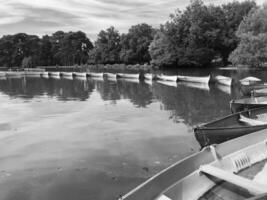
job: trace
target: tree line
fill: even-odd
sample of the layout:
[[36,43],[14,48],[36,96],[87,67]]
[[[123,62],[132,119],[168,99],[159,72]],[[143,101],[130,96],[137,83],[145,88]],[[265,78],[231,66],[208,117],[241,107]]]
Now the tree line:
[[68,66],[88,64],[141,64],[148,63],[162,67],[167,67],[196,66],[201,67],[210,66],[219,63],[226,65],[230,63],[237,64],[246,64],[254,66],[259,66],[267,61],[267,6],[258,7],[254,1],[233,2],[219,6],[211,5],[206,5],[200,0],[194,0],[182,11],[178,10],[173,14],[170,15],[170,20],[163,24],[157,29],[149,25],[144,23],[133,26],[125,33],[121,34],[113,27],[100,31],[94,44],[83,31],[71,32],[58,31],[50,35],[45,35],[41,37],[20,33],[12,35],[6,35],[0,38],[0,66],[11,67],[26,67],[59,65]]

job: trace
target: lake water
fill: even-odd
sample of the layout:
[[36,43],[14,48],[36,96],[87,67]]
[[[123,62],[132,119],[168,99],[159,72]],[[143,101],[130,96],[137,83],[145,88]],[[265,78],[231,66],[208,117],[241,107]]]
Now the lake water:
[[[143,82],[128,80],[119,80],[87,79],[83,80],[21,77],[23,78],[0,79],[0,200],[111,200],[117,198],[161,170],[175,162],[199,150],[200,146],[193,134],[193,127],[199,124],[210,121],[230,113],[229,102],[232,98],[236,98],[241,95],[237,89],[224,87],[181,83],[176,87],[157,82]],[[255,75],[260,78],[265,78],[266,73],[258,72],[251,74],[247,72],[237,73],[226,71],[218,71],[219,74],[243,77],[249,75]],[[203,75],[210,72],[204,71]]]

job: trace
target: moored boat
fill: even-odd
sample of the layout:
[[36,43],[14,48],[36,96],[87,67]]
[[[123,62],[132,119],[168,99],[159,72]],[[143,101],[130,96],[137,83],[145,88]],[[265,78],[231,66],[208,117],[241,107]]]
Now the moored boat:
[[103,75],[109,79],[116,79],[117,77],[118,76],[114,73],[106,73]]
[[52,71],[48,72],[49,74],[49,76],[58,77],[60,77],[60,72],[57,72]]
[[232,82],[232,78],[220,75],[218,75],[214,77],[214,81],[219,84],[230,86],[231,86]]
[[152,80],[153,78],[153,74],[145,73],[144,75],[144,79],[147,80]]
[[44,78],[49,78],[49,72],[44,71],[46,72],[41,72],[41,77]]
[[258,83],[260,84],[246,85],[242,85],[241,83],[240,87],[241,85],[240,89],[243,94],[246,95],[250,96],[253,91],[254,90],[258,90],[267,88],[267,84],[265,83]]
[[11,78],[15,78],[24,76],[24,72],[20,71],[7,71],[6,73],[6,77]]
[[73,72],[61,72],[60,75],[64,77],[72,77],[73,76]]
[[210,78],[210,74],[209,76],[200,77],[190,76],[184,76],[178,75],[177,77],[177,81],[184,81],[189,82],[204,83],[209,83]]
[[240,80],[240,83],[243,85],[252,85],[257,84],[261,82],[262,82],[262,80],[258,78],[254,77],[253,77],[249,76],[251,77],[247,77],[245,78]]
[[102,77],[103,79],[103,73],[99,73],[89,72],[86,74],[90,77]]
[[244,111],[229,115],[211,122],[200,125],[194,128],[194,133],[196,138],[199,142],[202,147],[212,144],[221,143],[228,140],[250,133],[267,128],[267,107],[262,108],[258,108]]
[[178,87],[180,85],[181,85],[186,87],[198,89],[203,90],[209,91],[210,89],[209,85],[208,83],[204,83],[188,82],[177,82]]
[[24,74],[25,72],[25,76],[30,77],[40,77],[42,72],[38,71],[25,71]]
[[267,96],[267,88],[264,88],[260,89],[254,89],[251,91],[251,95],[255,97],[263,96]]
[[253,97],[239,99],[230,101],[230,107],[232,112],[238,112],[247,109],[249,109],[263,107],[267,106],[267,98],[266,96],[260,97],[255,97],[251,96]]
[[220,200],[239,199],[244,199],[260,195],[265,195],[267,188],[266,180],[267,176],[267,166],[266,162],[267,156],[267,130],[261,131],[240,137],[215,146],[210,146],[205,148],[201,151],[190,156],[170,166],[149,179],[125,195],[118,198],[121,200],[198,200],[215,200],[218,196]]
[[172,76],[160,74],[161,75],[156,75],[155,78],[157,80],[168,81],[177,82],[177,76]]
[[135,79],[139,79],[140,77],[140,75],[139,74],[135,74],[123,73],[117,73],[117,78],[122,78]]
[[73,75],[77,77],[87,77],[87,73],[85,72],[74,72]]
[[0,71],[0,77],[6,77],[6,72],[2,71]]

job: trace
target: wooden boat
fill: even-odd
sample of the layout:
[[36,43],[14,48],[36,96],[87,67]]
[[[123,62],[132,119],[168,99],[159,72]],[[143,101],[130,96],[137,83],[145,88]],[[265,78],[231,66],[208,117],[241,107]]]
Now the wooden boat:
[[44,78],[49,78],[49,72],[41,72],[41,77]]
[[153,79],[153,75],[151,74],[145,73],[144,75],[144,79],[147,80],[152,80]]
[[246,135],[215,146],[209,146],[194,154],[172,165],[149,179],[125,195],[118,198],[121,200],[195,200],[199,199],[203,200],[218,199],[222,200],[227,199],[244,199],[259,195],[266,195],[267,189],[267,185],[266,181],[267,175],[267,166],[266,162],[267,156],[267,131],[263,130],[258,132]]
[[241,83],[240,88],[241,92],[245,95],[246,95],[250,96],[251,94],[254,90],[258,90],[267,88],[267,84],[265,83],[258,83],[260,84],[246,85],[242,85]]
[[7,71],[6,73],[6,77],[11,78],[15,78],[24,76],[24,72],[20,71]]
[[214,81],[219,84],[230,86],[231,86],[232,82],[232,78],[219,75],[214,77]]
[[233,114],[227,116],[205,124],[198,126],[194,128],[194,133],[196,138],[199,142],[202,147],[212,144],[221,143],[228,140],[250,133],[261,130],[267,128],[267,107],[262,108],[258,108],[250,110],[240,112]]
[[253,89],[251,92],[251,96],[257,97],[262,96],[267,96],[267,88],[264,88],[260,89]]
[[257,84],[261,82],[262,82],[262,80],[258,78],[254,77],[247,77],[245,78],[240,80],[240,83],[243,85],[252,85]]
[[117,77],[118,76],[114,73],[105,73],[104,76],[105,76],[109,79],[116,79]]
[[98,73],[90,72],[86,74],[90,77],[102,77],[103,79],[103,73]]
[[6,77],[6,72],[2,71],[0,71],[0,77]]
[[64,77],[73,77],[73,72],[61,72],[60,75]]
[[266,96],[264,97],[253,97],[238,99],[236,100],[232,100],[230,103],[230,107],[232,112],[238,112],[247,109],[257,108],[267,106],[267,98]]
[[189,82],[204,83],[209,83],[210,78],[210,74],[209,76],[201,77],[185,76],[178,75],[177,77],[177,81],[184,81]]
[[87,73],[85,72],[73,72],[73,75],[77,77],[87,77]]
[[135,79],[139,79],[140,77],[140,75],[139,74],[135,74],[123,73],[117,73],[117,78],[122,78]]
[[38,71],[26,71],[24,72],[26,77],[40,77],[42,72]]
[[49,73],[49,76],[58,77],[60,77],[60,72],[55,72],[51,71],[47,73]]
[[160,74],[162,75],[156,75],[155,78],[157,80],[168,81],[177,82],[177,76],[172,76],[166,75]]

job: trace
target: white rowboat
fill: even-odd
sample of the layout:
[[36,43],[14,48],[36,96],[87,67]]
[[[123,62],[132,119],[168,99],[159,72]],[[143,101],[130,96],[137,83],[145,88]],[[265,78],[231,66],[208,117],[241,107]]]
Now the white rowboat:
[[178,75],[177,78],[178,81],[194,82],[197,83],[209,83],[210,78],[210,74],[209,76],[201,77],[186,76],[182,76]]
[[167,81],[177,82],[177,76],[172,76],[164,75],[160,74],[162,75],[156,75],[155,78],[156,79],[160,80]]
[[140,75],[138,74],[134,74],[122,73],[118,73],[117,76],[117,78],[122,78],[135,79],[139,79]]
[[230,86],[231,86],[232,82],[232,78],[219,75],[215,77],[214,80],[219,84]]

